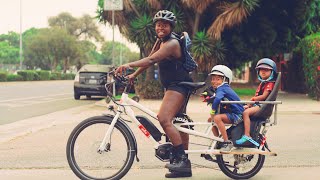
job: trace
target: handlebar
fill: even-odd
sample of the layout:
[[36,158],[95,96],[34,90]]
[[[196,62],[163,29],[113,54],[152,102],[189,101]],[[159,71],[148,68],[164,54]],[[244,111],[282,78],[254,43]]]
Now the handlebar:
[[115,83],[121,86],[124,86],[125,88],[124,92],[126,92],[128,88],[129,89],[132,84],[129,79],[129,78],[126,77],[126,75],[116,75],[115,71],[116,71],[117,68],[114,68],[114,69],[108,72],[107,73],[106,75],[99,77],[102,78],[106,78],[107,76],[111,76],[113,80],[114,81],[108,82],[105,85],[106,93],[107,91],[107,96],[111,98],[111,99],[115,104],[120,105],[115,101],[117,101],[113,95],[109,90],[112,84],[113,85]]

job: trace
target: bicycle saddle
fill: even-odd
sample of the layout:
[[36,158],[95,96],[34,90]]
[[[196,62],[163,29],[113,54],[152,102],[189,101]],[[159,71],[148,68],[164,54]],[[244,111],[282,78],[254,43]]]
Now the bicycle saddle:
[[182,85],[190,89],[196,90],[200,88],[205,86],[207,84],[204,82],[194,82],[196,83],[192,82],[180,82],[176,84],[178,85]]

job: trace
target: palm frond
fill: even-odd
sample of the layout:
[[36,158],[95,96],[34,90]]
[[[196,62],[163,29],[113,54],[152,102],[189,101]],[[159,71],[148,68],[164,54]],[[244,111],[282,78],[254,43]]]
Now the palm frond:
[[252,1],[246,0],[242,0],[242,1],[230,4],[226,4],[221,8],[226,10],[225,11],[217,17],[213,24],[212,24],[208,30],[208,35],[216,39],[220,39],[221,35],[221,34],[225,28],[229,28],[241,23],[244,19],[246,19],[249,14],[258,6],[258,1],[260,0],[250,0]]
[[154,26],[152,21],[152,17],[145,14],[138,18],[134,19],[131,23],[130,25],[129,32],[130,36],[129,37],[133,42],[137,42],[138,46],[151,49],[154,41],[155,41],[155,33]]
[[202,1],[196,0],[181,0],[187,7],[192,8],[198,13],[201,14],[207,9],[209,5],[215,1],[217,0],[200,0]]
[[148,3],[152,9],[154,9],[158,10],[162,8],[161,3],[157,0],[147,0]]
[[205,31],[201,31],[196,33],[193,39],[193,45],[191,49],[192,53],[194,57],[197,61],[199,66],[199,69],[204,72],[209,72],[211,68],[219,62],[223,61],[225,57],[225,51],[224,45],[221,41],[212,39],[207,35]]

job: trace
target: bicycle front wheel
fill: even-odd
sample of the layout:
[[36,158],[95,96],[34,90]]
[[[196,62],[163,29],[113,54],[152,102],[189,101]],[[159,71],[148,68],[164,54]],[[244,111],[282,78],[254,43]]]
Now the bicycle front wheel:
[[66,151],[69,165],[73,172],[81,179],[120,179],[128,172],[132,165],[136,150],[134,138],[126,125],[120,121],[116,123],[111,135],[110,151],[99,153],[98,149],[112,121],[112,117],[108,116],[97,116],[85,120],[75,127],[68,140]]

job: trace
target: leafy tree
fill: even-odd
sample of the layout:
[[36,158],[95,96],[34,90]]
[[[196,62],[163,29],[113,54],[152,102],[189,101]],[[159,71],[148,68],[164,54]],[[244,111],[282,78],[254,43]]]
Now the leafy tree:
[[91,38],[99,42],[99,41],[103,41],[104,39],[101,35],[98,29],[98,27],[94,21],[93,20],[95,19],[86,14],[79,18],[78,19],[74,17],[69,13],[65,12],[63,12],[56,16],[52,17],[51,16],[48,20],[49,26],[54,27],[58,27],[64,29],[70,34],[76,36],[78,39],[83,38],[87,40],[87,39],[91,39]]
[[0,41],[0,64],[18,64],[19,62],[19,48],[12,46],[11,46],[9,41]]
[[31,67],[39,67],[46,70],[50,69],[55,70],[59,64],[61,64],[65,73],[69,65],[70,62],[80,56],[81,52],[78,44],[75,37],[68,34],[64,29],[51,28],[49,29],[43,29],[36,35],[30,38],[26,44],[25,53],[25,64]]
[[[133,61],[138,59],[139,58],[139,54],[134,52],[131,52],[130,49],[123,44],[119,42],[114,42],[114,54],[115,65],[118,66],[120,65],[120,62],[125,63]],[[102,60],[101,64],[112,64],[112,45],[113,43],[110,41],[108,41],[104,43],[101,49],[102,56]],[[122,55],[122,59],[121,57]]]
[[20,39],[20,35],[18,33],[10,31],[10,32],[7,33],[9,34],[1,34],[0,37],[0,41],[3,41],[8,42],[9,45],[15,47],[19,47]]

